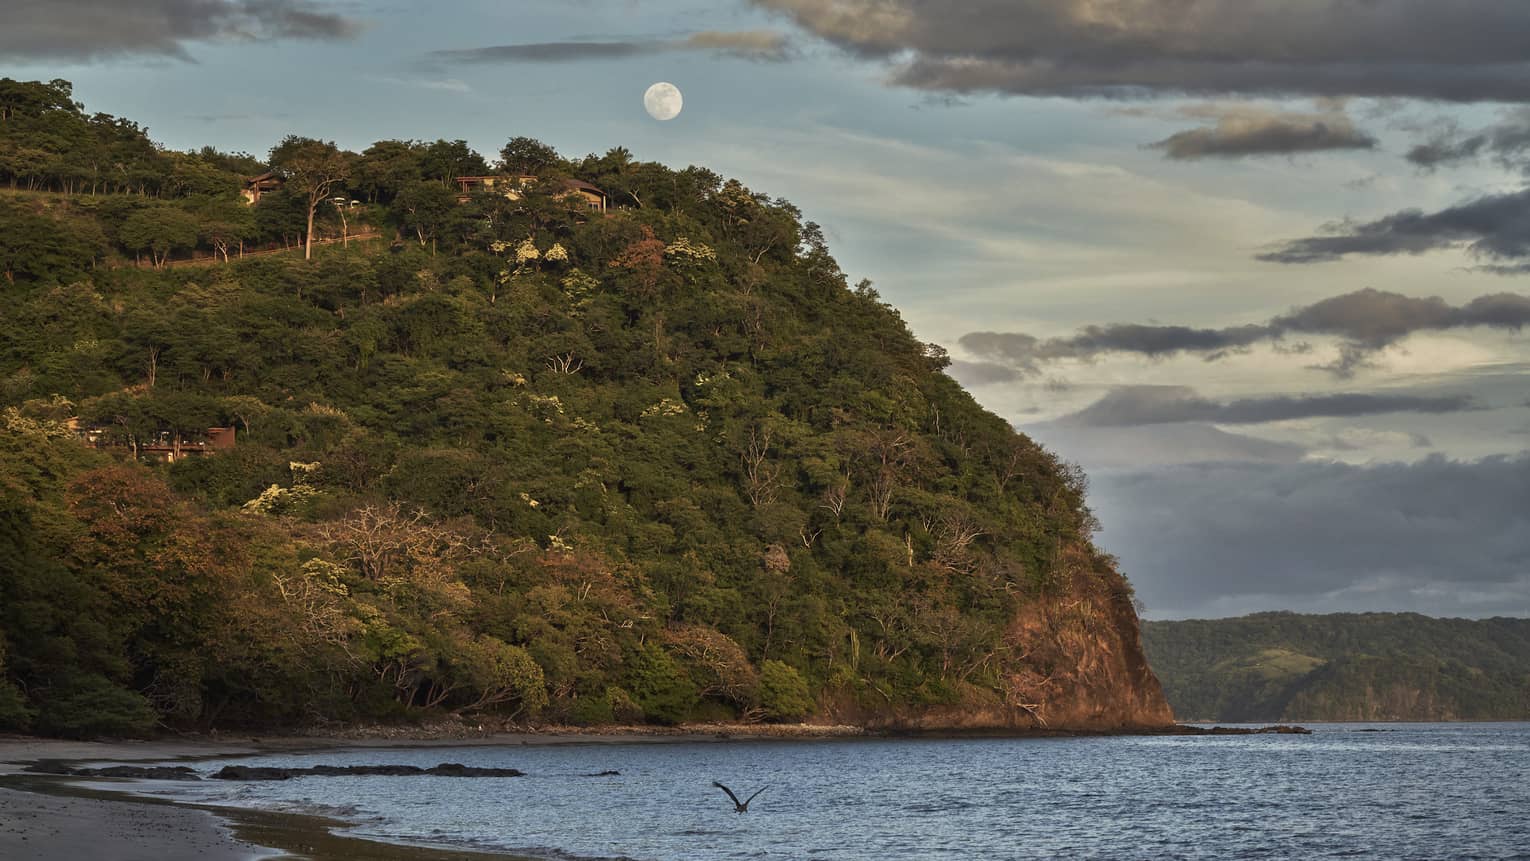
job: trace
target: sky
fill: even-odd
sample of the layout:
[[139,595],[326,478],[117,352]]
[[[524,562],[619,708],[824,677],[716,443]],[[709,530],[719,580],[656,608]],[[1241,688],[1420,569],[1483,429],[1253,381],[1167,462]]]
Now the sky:
[[[981,403],[1088,471],[1104,549],[1118,557],[1151,618],[1221,617],[1259,611],[1410,611],[1452,616],[1530,615],[1530,76],[1530,5],[1520,0],[856,0],[475,0],[434,4],[374,0],[5,0],[0,76],[71,80],[86,108],[134,118],[169,148],[215,147],[262,154],[288,132],[324,138],[358,150],[379,139],[463,139],[490,156],[511,136],[537,137],[573,157],[624,145],[642,160],[703,165],[795,204],[822,226],[845,272],[874,282],[920,338],[949,348],[953,373]],[[684,112],[662,124],[643,112],[642,92],[662,80],[684,91]]]

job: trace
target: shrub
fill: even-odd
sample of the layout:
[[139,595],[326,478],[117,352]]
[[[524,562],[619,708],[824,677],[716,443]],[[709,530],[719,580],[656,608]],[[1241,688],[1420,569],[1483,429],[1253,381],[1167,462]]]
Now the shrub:
[[800,721],[817,709],[806,682],[795,668],[777,660],[767,660],[762,664],[760,674],[760,693],[761,705],[769,719],[779,721]]
[[76,738],[87,738],[97,736],[141,736],[149,734],[157,723],[157,716],[147,700],[135,692],[123,689],[97,674],[72,678],[50,695],[40,710],[37,720],[37,728],[46,734]]
[[5,645],[3,637],[0,637],[0,730],[26,730],[30,724],[33,714],[27,707],[24,695],[15,685],[5,678]]
[[649,721],[670,725],[684,722],[700,694],[687,675],[665,651],[655,645],[646,645],[637,652],[630,665],[632,693]]
[[645,715],[642,708],[624,688],[613,686],[607,689],[605,699],[610,715],[616,722],[624,724],[636,724],[645,721]]
[[20,690],[8,680],[0,679],[0,730],[26,731],[30,726],[33,715],[31,710],[27,708],[25,700]]

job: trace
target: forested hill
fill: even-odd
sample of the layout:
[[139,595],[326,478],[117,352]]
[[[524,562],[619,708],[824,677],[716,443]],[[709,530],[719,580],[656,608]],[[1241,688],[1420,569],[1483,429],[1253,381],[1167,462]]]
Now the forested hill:
[[1144,645],[1179,718],[1230,721],[1530,720],[1530,619],[1497,618],[1477,621],[1385,613],[1318,615],[1267,613],[1232,619],[1144,623]]
[[[920,342],[868,284],[850,288],[815,227],[790,206],[697,166],[676,171],[621,150],[569,161],[530,138],[512,138],[492,166],[460,142],[383,141],[355,154],[321,141],[289,137],[264,157],[160,150],[132,123],[82,111],[64,84],[0,83],[0,232],[6,277],[0,379],[0,726],[63,734],[422,718],[447,714],[530,723],[837,720],[906,728],[1163,725],[1171,717],[1141,653],[1129,584],[1093,545],[1082,477],[978,405],[944,373],[945,351]],[[384,240],[301,250],[310,213],[320,236],[371,228]],[[238,199],[247,179],[275,175],[254,207]],[[294,250],[240,260],[239,242]],[[168,265],[198,250],[227,252],[196,266]],[[582,182],[608,195],[606,212],[590,209]],[[458,184],[457,176],[487,174],[503,182]]]

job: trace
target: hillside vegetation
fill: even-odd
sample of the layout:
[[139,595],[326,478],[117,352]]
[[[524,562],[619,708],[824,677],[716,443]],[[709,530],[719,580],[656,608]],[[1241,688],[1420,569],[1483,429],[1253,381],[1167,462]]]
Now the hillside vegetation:
[[1530,619],[1436,619],[1413,614],[1361,614],[1309,615],[1267,613],[1234,619],[1144,623],[1143,643],[1177,716],[1183,719],[1242,721],[1524,720],[1530,717]]
[[[0,375],[0,727],[76,735],[167,727],[274,726],[456,714],[505,720],[580,723],[832,719],[907,726],[1113,726],[1169,720],[1156,684],[1141,657],[1129,584],[1093,545],[1082,476],[981,408],[944,373],[945,351],[919,341],[868,283],[850,288],[817,229],[790,206],[698,167],[675,171],[620,150],[572,161],[525,137],[507,143],[496,169],[543,179],[517,199],[480,192],[459,203],[454,175],[490,169],[462,143],[379,142],[358,155],[319,141],[288,137],[265,159],[159,150],[131,123],[82,113],[63,84],[0,83],[0,144],[27,157],[0,163],[0,183],[33,193],[0,198],[6,285]],[[336,248],[184,269],[139,268],[132,261],[282,230],[333,229],[331,195],[366,200],[367,217],[399,238],[371,250]],[[234,449],[150,464],[146,443],[235,427]],[[553,193],[561,176],[589,181],[609,193],[613,211],[597,214]],[[252,208],[236,199],[241,177],[273,167],[288,182]],[[214,235],[207,211],[225,212],[234,232]],[[117,140],[137,161],[91,155]]]

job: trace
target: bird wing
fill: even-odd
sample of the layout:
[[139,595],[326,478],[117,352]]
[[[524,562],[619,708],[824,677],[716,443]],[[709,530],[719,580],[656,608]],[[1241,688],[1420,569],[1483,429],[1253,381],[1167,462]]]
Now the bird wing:
[[726,793],[736,806],[741,805],[736,795],[727,787],[719,782],[714,781],[713,785]]
[[768,785],[758,790],[754,793],[743,803],[746,808],[757,796],[770,787]]

